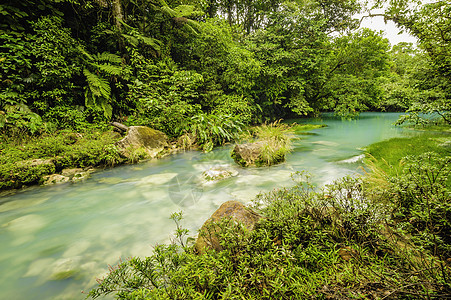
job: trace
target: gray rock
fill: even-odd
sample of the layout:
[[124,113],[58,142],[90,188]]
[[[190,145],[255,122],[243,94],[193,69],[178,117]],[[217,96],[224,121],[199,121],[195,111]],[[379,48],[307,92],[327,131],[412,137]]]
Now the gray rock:
[[81,171],[83,172],[79,172],[75,173],[71,179],[72,182],[74,183],[82,181],[84,181],[91,176],[89,172]]
[[277,143],[269,143],[265,141],[258,141],[253,143],[237,144],[232,151],[232,157],[236,163],[243,167],[254,166],[260,167],[261,166],[267,166],[277,164],[285,161],[285,154],[287,151],[282,148],[281,144]]
[[265,143],[261,141],[258,142],[241,144],[237,144],[234,148],[232,152],[232,157],[238,165],[245,167],[255,165],[259,158],[263,147]]
[[61,175],[68,177],[72,177],[76,174],[78,173],[82,173],[84,170],[81,168],[74,168],[72,169],[64,169],[62,170]]

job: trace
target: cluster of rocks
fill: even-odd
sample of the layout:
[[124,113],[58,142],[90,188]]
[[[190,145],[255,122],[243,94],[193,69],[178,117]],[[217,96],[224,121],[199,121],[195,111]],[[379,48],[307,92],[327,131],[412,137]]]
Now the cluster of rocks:
[[84,169],[80,168],[74,168],[72,169],[63,169],[61,173],[62,174],[55,174],[47,175],[43,177],[43,184],[46,185],[58,184],[62,183],[69,182],[69,181],[74,183],[83,181],[90,177],[90,174],[96,170],[93,168],[88,168]]

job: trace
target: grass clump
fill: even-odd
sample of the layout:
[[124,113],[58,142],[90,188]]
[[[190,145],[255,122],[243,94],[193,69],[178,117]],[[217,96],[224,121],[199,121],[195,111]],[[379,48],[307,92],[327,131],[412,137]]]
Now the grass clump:
[[263,146],[262,146],[258,160],[255,162],[257,166],[267,165],[271,165],[279,163],[285,161],[285,155],[291,151],[291,147],[294,131],[292,127],[279,121],[269,124],[264,124],[261,126],[255,128],[255,132],[257,141],[263,142]]
[[447,146],[451,141],[451,135],[442,133],[432,133],[423,133],[420,135],[408,138],[394,138],[373,144],[366,148],[367,158],[368,158],[366,162],[393,175],[397,173],[402,165],[402,158],[408,156],[416,156],[428,152],[434,152],[441,156],[451,155],[451,147]]
[[299,173],[293,176],[295,187],[283,188],[258,196],[254,201],[252,208],[263,216],[250,233],[241,225],[226,219],[219,223],[218,234],[223,251],[210,250],[200,256],[186,242],[187,231],[180,228],[178,221],[176,235],[179,243],[157,246],[153,255],[145,258],[133,258],[111,269],[109,275],[99,282],[99,286],[90,292],[89,296],[93,298],[112,293],[119,299],[340,299],[427,299],[450,296],[450,267],[427,248],[422,248],[411,242],[390,216],[392,206],[378,202],[368,203],[370,197],[361,178],[345,178],[319,191],[312,186],[308,175]]

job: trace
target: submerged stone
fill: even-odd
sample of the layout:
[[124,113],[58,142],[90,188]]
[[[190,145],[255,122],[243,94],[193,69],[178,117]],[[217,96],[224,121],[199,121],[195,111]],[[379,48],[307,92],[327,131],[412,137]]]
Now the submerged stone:
[[80,261],[80,257],[75,257],[71,258],[64,258],[59,260],[55,262],[51,265],[51,270],[50,280],[62,280],[74,277],[75,276],[80,272],[78,268]]
[[162,173],[160,174],[155,174],[144,177],[137,183],[141,184],[145,184],[162,185],[168,183],[175,177],[179,174],[175,173]]
[[15,200],[3,203],[0,204],[0,213],[23,208],[38,205],[43,203],[49,200],[51,198],[47,197],[44,197],[46,198],[37,198],[21,200]]
[[27,233],[31,233],[39,230],[44,227],[47,223],[43,217],[35,214],[29,214],[31,215],[26,215],[13,220],[9,222],[2,225],[1,227],[8,229],[6,230],[17,232],[22,234]]
[[213,167],[207,170],[202,173],[202,177],[204,181],[211,182],[217,181],[228,178],[233,177],[238,175],[237,171],[227,167],[228,166],[216,166],[218,167]]

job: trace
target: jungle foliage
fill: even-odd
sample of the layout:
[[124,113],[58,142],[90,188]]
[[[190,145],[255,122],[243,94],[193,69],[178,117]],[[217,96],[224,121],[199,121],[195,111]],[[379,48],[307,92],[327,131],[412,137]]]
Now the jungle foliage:
[[[312,115],[328,109],[348,118],[365,110],[410,110],[414,112],[433,112],[449,123],[449,4],[444,1],[408,10],[399,8],[400,0],[391,5],[386,15],[418,37],[420,48],[415,50],[411,45],[396,45],[393,49],[381,33],[359,28],[359,22],[352,16],[368,8],[356,0],[262,1],[128,0],[66,0],[16,1],[6,0],[0,6],[0,130],[5,136],[38,135],[64,129],[78,131],[113,120],[132,125],[147,125],[163,131],[173,138],[191,133],[198,144],[209,146],[227,141],[244,125],[290,117]],[[211,120],[219,128],[238,128],[224,134],[201,132],[204,120]]]

